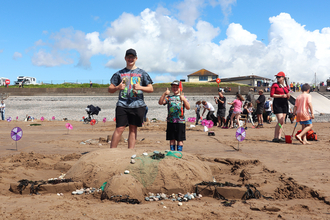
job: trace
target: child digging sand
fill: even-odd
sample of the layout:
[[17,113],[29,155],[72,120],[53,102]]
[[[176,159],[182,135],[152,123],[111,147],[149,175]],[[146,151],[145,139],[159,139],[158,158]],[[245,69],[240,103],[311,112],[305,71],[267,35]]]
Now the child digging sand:
[[312,106],[311,99],[311,95],[309,94],[310,88],[309,84],[304,84],[301,88],[301,90],[302,94],[297,97],[296,100],[293,112],[294,115],[296,115],[296,120],[298,123],[299,121],[302,126],[302,131],[300,134],[296,135],[296,138],[303,144],[310,144],[307,140],[306,133],[313,127],[311,118],[312,119],[314,119],[313,107]]
[[[190,109],[190,105],[186,98],[185,98],[183,93],[180,94],[179,85],[180,81],[176,80],[171,83],[171,89],[174,95],[170,96],[170,92],[168,88],[162,95],[159,100],[159,105],[167,105],[168,112],[167,121],[166,140],[170,140],[170,150],[174,152],[176,141],[177,143],[177,151],[182,151],[183,145],[183,141],[186,140],[186,128],[184,112],[185,107],[188,111]],[[181,106],[184,109],[181,112]]]

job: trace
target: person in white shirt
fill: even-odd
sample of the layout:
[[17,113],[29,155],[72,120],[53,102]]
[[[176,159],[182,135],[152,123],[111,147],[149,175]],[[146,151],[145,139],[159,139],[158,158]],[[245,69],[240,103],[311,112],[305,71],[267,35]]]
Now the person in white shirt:
[[2,99],[0,106],[0,112],[2,120],[5,120],[5,104],[3,100]]
[[[268,107],[269,108],[265,108],[265,109],[267,117],[267,123],[270,124],[272,112],[272,103],[273,105],[272,99],[270,96],[267,101],[266,100],[265,107],[267,107],[266,105],[268,105]],[[267,103],[268,101],[268,104],[266,104]]]
[[211,103],[204,101],[202,101],[202,102],[204,109],[202,115],[202,117],[207,109],[208,111],[206,118],[208,120],[212,120],[214,123],[215,126],[217,122],[216,116],[215,118],[214,113],[215,109]]

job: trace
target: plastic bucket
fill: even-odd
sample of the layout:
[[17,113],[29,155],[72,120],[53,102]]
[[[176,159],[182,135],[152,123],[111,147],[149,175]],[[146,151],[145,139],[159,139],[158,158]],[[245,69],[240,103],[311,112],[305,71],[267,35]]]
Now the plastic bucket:
[[292,143],[292,137],[289,135],[285,135],[285,139],[286,143]]

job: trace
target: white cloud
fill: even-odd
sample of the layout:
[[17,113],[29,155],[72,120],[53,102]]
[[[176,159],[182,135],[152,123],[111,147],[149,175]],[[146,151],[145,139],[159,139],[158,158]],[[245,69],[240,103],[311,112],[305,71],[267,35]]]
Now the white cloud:
[[17,59],[22,57],[22,54],[18,52],[14,52],[13,57],[11,57],[15,60],[17,60]]
[[48,32],[49,31],[45,30],[41,32],[45,35],[49,34],[48,33]]
[[154,82],[163,83],[171,82],[175,80],[176,78],[176,76],[165,74],[163,75],[157,75],[153,80]]
[[61,56],[60,55],[55,53],[56,52],[50,53],[48,53],[43,50],[39,50],[37,53],[36,52],[32,58],[32,61],[33,65],[40,66],[50,67],[59,66],[63,64],[72,64],[74,60],[70,59],[66,59],[66,60]]
[[228,18],[231,13],[231,9],[232,5],[235,5],[236,4],[236,0],[210,0],[210,4],[214,7],[217,7],[215,6],[220,5],[221,7],[222,12],[224,16],[224,22],[226,23],[228,20]]
[[203,6],[204,2],[204,0],[184,0],[184,1],[180,3],[176,6],[179,11],[178,18],[186,23],[186,24],[191,26],[195,24],[195,20],[200,17],[200,10]]
[[[324,77],[328,77],[330,70],[330,28],[326,27],[321,30],[309,31],[302,25],[297,22],[287,13],[282,13],[269,19],[270,23],[268,45],[257,40],[257,36],[244,29],[241,24],[235,23],[229,24],[226,33],[227,37],[219,42],[213,42],[221,30],[206,21],[199,19],[198,9],[203,7],[204,1],[190,1],[186,0],[182,4],[192,3],[197,11],[191,9],[193,15],[185,22],[171,15],[168,9],[160,8],[154,11],[146,9],[136,16],[125,12],[117,19],[111,22],[111,26],[103,33],[95,32],[87,33],[71,28],[62,29],[57,33],[51,35],[49,40],[54,42],[47,46],[41,41],[37,41],[35,45],[40,45],[40,49],[34,55],[32,61],[34,65],[43,66],[52,66],[72,64],[76,54],[80,55],[76,65],[85,68],[91,68],[90,58],[95,55],[103,55],[109,57],[106,67],[117,69],[125,67],[124,54],[129,47],[137,50],[138,56],[137,65],[150,73],[160,74],[156,81],[170,81],[169,77],[175,78],[205,68],[223,77],[253,74],[271,78],[279,71],[284,71],[292,81],[307,82],[312,81],[315,72]],[[237,1],[216,1],[215,3],[228,8]]]
[[4,52],[3,51],[3,49],[0,49],[0,53]]
[[100,20],[98,19],[101,17],[97,16],[91,16],[94,21]]

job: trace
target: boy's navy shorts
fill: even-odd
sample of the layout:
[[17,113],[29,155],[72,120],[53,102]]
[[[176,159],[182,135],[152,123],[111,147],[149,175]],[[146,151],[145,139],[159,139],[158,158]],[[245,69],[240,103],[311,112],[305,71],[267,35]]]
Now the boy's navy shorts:
[[116,127],[121,127],[130,125],[134,125],[138,127],[142,127],[143,119],[143,118],[145,114],[146,107],[134,108],[126,108],[119,106],[117,106],[116,109]]
[[186,139],[186,124],[184,123],[171,123],[167,122],[166,139],[167,140],[185,141]]

